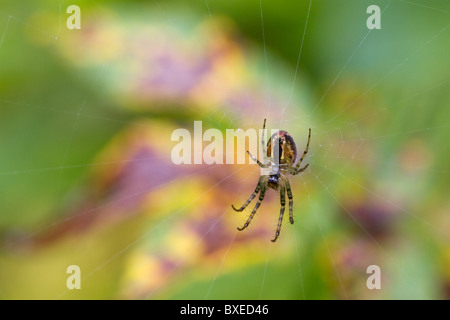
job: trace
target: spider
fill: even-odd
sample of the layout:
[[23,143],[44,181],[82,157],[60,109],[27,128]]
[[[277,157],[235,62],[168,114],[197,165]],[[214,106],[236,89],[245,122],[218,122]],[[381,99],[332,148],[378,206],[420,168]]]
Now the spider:
[[[309,129],[308,141],[305,149],[297,165],[293,166],[297,159],[297,151],[295,143],[293,139],[289,133],[281,130],[273,134],[267,144],[266,154],[264,154],[264,161],[268,158],[269,162],[266,164],[262,163],[248,151],[249,156],[262,168],[266,168],[269,174],[262,174],[254,191],[246,202],[238,210],[232,205],[233,209],[238,212],[242,212],[256,196],[260,192],[259,198],[253,210],[242,228],[236,228],[241,231],[247,228],[264,198],[267,189],[271,188],[280,193],[281,209],[275,236],[271,241],[275,242],[280,234],[281,226],[285,208],[285,194],[287,194],[289,201],[289,215],[290,223],[294,224],[293,213],[293,199],[291,187],[286,174],[296,175],[304,171],[309,165],[308,163],[303,167],[299,167],[308,151],[311,135],[311,129]],[[263,151],[266,148],[263,135],[261,140]],[[272,153],[272,145],[278,151],[273,157]],[[263,130],[263,134],[265,131],[266,119],[264,119]]]

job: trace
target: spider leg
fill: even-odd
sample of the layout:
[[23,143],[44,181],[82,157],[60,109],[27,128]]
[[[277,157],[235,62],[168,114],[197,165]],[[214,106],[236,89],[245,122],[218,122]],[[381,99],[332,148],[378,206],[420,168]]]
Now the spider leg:
[[248,151],[247,152],[252,159],[262,168],[268,168],[268,165],[262,163]]
[[238,209],[235,208],[234,205],[231,205],[234,210],[238,212],[240,212],[244,210],[248,205],[255,197],[257,193],[261,190],[261,185],[263,180],[263,176],[262,178],[261,176],[256,187],[254,191],[251,195],[249,199],[244,203],[244,205]]
[[240,231],[241,231],[246,228],[247,228],[252,219],[264,198],[266,190],[266,188],[267,188],[265,183],[262,183],[261,192],[259,196],[259,198],[253,210],[245,224],[240,228],[236,228]]
[[308,164],[303,167],[296,170],[291,174],[293,175],[297,175],[297,174],[302,172],[308,168],[309,164]]
[[297,173],[301,172],[306,169],[307,166],[301,169],[300,170],[302,171],[298,171],[300,167],[300,165],[303,160],[305,156],[308,152],[310,143],[311,133],[311,129],[309,129],[309,132],[307,144],[306,148],[303,153],[302,156],[299,161],[295,168],[295,169]]
[[280,199],[281,205],[280,214],[278,222],[277,228],[274,239],[270,240],[274,243],[277,239],[280,233],[282,222],[283,217],[285,209],[285,192],[286,194],[285,186],[283,185],[281,185],[280,190]]
[[265,133],[266,119],[264,119],[262,135],[261,140],[262,147],[263,153],[264,162],[266,159],[266,150],[265,137]]
[[289,215],[290,223],[292,224],[294,223],[293,214],[293,197],[291,187],[288,179],[285,179],[285,182],[287,194],[289,201]]

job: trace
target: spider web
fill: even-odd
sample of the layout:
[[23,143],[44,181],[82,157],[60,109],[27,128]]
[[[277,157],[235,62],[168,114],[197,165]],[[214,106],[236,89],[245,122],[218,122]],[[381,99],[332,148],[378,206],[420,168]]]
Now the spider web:
[[[337,98],[343,81],[355,61],[374,40],[377,30],[362,29],[361,38],[357,39],[342,60],[342,67],[334,73],[330,71],[328,85],[320,89],[311,106],[301,109],[294,107],[299,98],[294,94],[303,83],[299,81],[302,74],[302,54],[314,35],[307,32],[314,23],[316,0],[308,0],[307,10],[299,14],[305,22],[301,31],[285,34],[300,44],[290,86],[280,94],[276,84],[277,70],[276,58],[268,31],[272,27],[265,17],[265,2],[260,0],[257,9],[260,18],[266,93],[264,105],[254,112],[245,126],[259,129],[263,119],[268,118],[268,127],[288,130],[294,137],[300,152],[305,145],[307,129],[312,128],[311,147],[303,163],[310,163],[309,169],[302,174],[291,179],[294,195],[296,222],[292,227],[284,221],[282,235],[276,245],[259,248],[258,263],[263,267],[255,270],[262,273],[253,278],[249,286],[260,289],[254,292],[254,298],[273,298],[268,293],[267,286],[272,287],[277,278],[278,259],[287,259],[296,265],[298,289],[295,298],[309,298],[309,293],[305,285],[304,264],[307,250],[302,233],[306,231],[301,219],[312,220],[332,269],[333,279],[337,284],[337,296],[343,298],[355,298],[345,283],[349,276],[339,260],[335,247],[329,234],[331,226],[325,219],[332,217],[323,210],[342,211],[352,226],[359,230],[364,247],[374,251],[380,265],[393,266],[392,274],[400,273],[406,265],[395,254],[395,248],[374,235],[355,213],[351,202],[346,201],[340,189],[344,186],[366,193],[380,203],[418,221],[438,236],[445,233],[442,227],[414,209],[414,201],[401,190],[396,193],[404,199],[394,198],[382,185],[390,181],[384,176],[380,183],[367,184],[349,171],[352,166],[363,167],[359,170],[387,170],[391,173],[401,169],[417,174],[423,172],[448,175],[450,171],[446,168],[420,164],[403,164],[387,154],[387,160],[379,160],[374,155],[383,143],[389,143],[393,137],[426,137],[432,132],[443,133],[450,126],[443,120],[430,120],[428,125],[407,125],[402,128],[388,128],[382,123],[367,125],[367,118],[394,114],[393,108],[408,105],[448,87],[448,79],[428,79],[420,92],[404,92],[395,105],[386,105],[375,110],[369,108],[362,101],[373,99],[372,93],[405,70],[413,70],[415,63],[431,59],[435,53],[432,45],[447,40],[450,24],[445,23],[420,38],[411,50],[407,49],[397,54],[395,62],[383,65],[379,73],[360,85],[363,89],[338,107],[331,117],[321,115],[321,108],[330,108],[329,101]],[[57,113],[71,118],[71,124],[62,135],[65,141],[59,161],[46,166],[1,171],[0,176],[19,176],[33,174],[59,174],[62,180],[64,170],[107,166],[123,163],[153,161],[160,157],[120,158],[77,164],[67,163],[73,147],[73,138],[82,132],[82,120],[96,121],[116,126],[148,127],[143,122],[104,117],[87,111],[92,93],[99,89],[98,79],[105,77],[109,66],[105,65],[92,79],[90,87],[86,94],[72,110],[56,109],[38,103],[0,99],[0,103],[19,107],[36,112]],[[243,172],[242,185],[249,186],[257,181],[258,171],[256,166],[248,164],[228,171],[221,165],[213,165],[199,170],[208,174],[223,173],[217,182],[205,187],[203,192],[130,241],[122,243],[117,251],[83,274],[82,282],[88,282],[119,257],[133,250],[157,231],[168,232],[172,222],[190,208],[201,202],[216,189],[236,174]],[[21,31],[12,28],[19,25],[27,29],[33,28],[42,37],[60,41],[62,16],[65,0],[58,3],[59,25],[55,35],[7,12],[0,11],[0,56],[10,37],[18,37]],[[206,286],[204,298],[225,297],[214,289],[220,279],[233,271],[230,255],[238,249],[236,241],[243,235],[234,230],[220,255],[215,261],[215,265]],[[383,21],[394,18],[389,14],[393,7],[408,6],[416,7],[417,11],[441,16],[450,14],[447,10],[409,1],[380,1]],[[222,220],[231,219],[235,223],[246,219],[245,211],[240,218],[229,218],[232,214],[229,206],[224,208],[193,243],[190,250],[195,251]],[[277,198],[272,195],[264,201],[252,226],[273,223],[279,217],[269,217],[274,208],[277,213]],[[213,111],[204,121],[232,128],[241,124],[232,119],[232,113],[221,108]],[[146,187],[117,200],[91,207],[80,213],[86,216],[97,210],[146,193],[152,190],[150,182]],[[20,237],[21,241],[43,233],[56,225],[72,220],[76,216],[64,216],[57,220],[31,231]],[[164,278],[178,280],[177,273],[187,264],[194,264],[194,270],[203,266],[182,257],[174,263]],[[212,19],[217,37],[221,37],[215,2],[204,0],[205,15]],[[162,284],[145,293],[144,298],[157,298],[173,285]],[[170,10],[155,0],[155,8],[170,22]],[[250,186],[235,203],[245,201],[253,190]],[[364,112],[354,119],[350,115],[359,104]],[[5,245],[5,249],[14,249],[18,240]],[[325,199],[335,205],[330,208],[321,203]],[[8,297],[0,282],[0,296]],[[196,175],[197,171],[183,175],[181,179]],[[68,293],[65,289],[55,298],[62,298]],[[301,214],[295,207],[308,211]],[[416,283],[414,276],[410,276],[411,283]],[[164,186],[177,183],[173,180]]]

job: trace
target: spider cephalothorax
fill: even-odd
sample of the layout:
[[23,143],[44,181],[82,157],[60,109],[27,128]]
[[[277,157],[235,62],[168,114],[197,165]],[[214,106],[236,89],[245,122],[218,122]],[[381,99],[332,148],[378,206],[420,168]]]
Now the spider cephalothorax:
[[[290,217],[290,223],[294,224],[293,215],[293,198],[291,189],[287,174],[295,175],[305,170],[309,164],[303,167],[299,167],[308,151],[311,134],[311,129],[309,129],[307,145],[298,163],[294,166],[297,159],[297,151],[295,143],[293,139],[288,132],[281,130],[273,134],[267,144],[267,152],[264,153],[264,163],[262,163],[247,151],[250,157],[262,168],[266,169],[260,177],[256,188],[250,197],[242,207],[237,209],[232,205],[233,209],[238,212],[243,211],[254,198],[260,192],[259,198],[253,210],[248,219],[242,228],[237,227],[240,231],[246,228],[249,224],[264,198],[266,192],[268,188],[272,188],[280,193],[281,208],[275,238],[271,240],[275,243],[280,233],[282,220],[285,208],[285,196],[287,192],[289,201]],[[263,137],[261,142],[263,148],[266,148]],[[266,120],[264,120],[263,131],[265,130],[265,126]]]

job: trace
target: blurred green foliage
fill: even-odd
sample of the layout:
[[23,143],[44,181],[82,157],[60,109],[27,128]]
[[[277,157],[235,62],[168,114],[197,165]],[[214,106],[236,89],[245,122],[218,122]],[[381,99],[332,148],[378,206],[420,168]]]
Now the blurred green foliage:
[[[0,264],[0,297],[7,299],[28,298],[76,298],[237,299],[405,299],[449,298],[450,278],[449,156],[450,116],[449,2],[444,0],[384,1],[312,0],[305,37],[302,42],[310,1],[111,1],[107,3],[72,1],[82,8],[82,31],[68,31],[65,27],[65,2],[46,1],[32,2],[3,1],[0,7]],[[158,174],[151,173],[149,197],[131,209],[112,200],[130,173],[121,165],[124,159],[140,159],[133,147],[150,150],[148,166],[158,171],[170,170],[154,159],[170,151],[170,131],[175,127],[189,127],[198,118],[224,131],[227,121],[246,127],[259,127],[267,112],[261,101],[271,106],[270,124],[296,133],[298,148],[303,149],[304,128],[313,127],[312,155],[307,159],[312,169],[299,178],[290,180],[294,187],[296,224],[292,227],[285,221],[282,238],[268,250],[269,241],[278,213],[278,198],[274,195],[264,202],[248,239],[231,241],[238,220],[227,211],[223,228],[226,241],[210,252],[203,247],[215,238],[202,223],[212,211],[216,220],[232,203],[245,200],[257,181],[258,169],[247,165],[231,182],[209,190],[238,167],[184,174],[169,185],[159,184]],[[177,40],[214,50],[217,46],[227,52],[222,60],[214,60],[219,70],[231,68],[236,76],[222,86],[234,93],[233,80],[241,81],[254,91],[248,93],[259,111],[242,112],[229,97],[199,87],[194,103],[180,95],[162,102],[143,95],[142,100],[122,89],[133,83],[125,75],[152,72],[132,69],[134,58],[124,55],[116,59],[93,61],[121,33],[147,24],[155,30],[185,30]],[[365,268],[372,263],[383,267],[383,288],[379,291],[367,290]],[[65,287],[68,264],[79,264],[83,273],[82,291],[68,291]],[[373,3],[382,7],[382,30],[366,30],[366,8]],[[281,111],[296,76],[293,99],[285,118]],[[144,47],[142,61],[159,48]],[[220,79],[230,79],[225,71],[216,71]],[[181,51],[194,60],[192,50]],[[99,30],[99,38],[88,38]],[[83,58],[72,60],[74,52]],[[131,37],[119,38],[127,44]],[[86,40],[93,48],[83,47]]]

